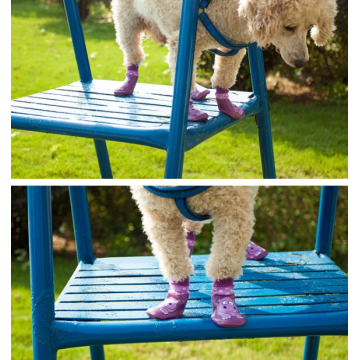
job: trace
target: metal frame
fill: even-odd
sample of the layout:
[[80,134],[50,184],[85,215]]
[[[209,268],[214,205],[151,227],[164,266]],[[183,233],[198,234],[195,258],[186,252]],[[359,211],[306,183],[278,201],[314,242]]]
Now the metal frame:
[[[324,255],[330,257],[331,255],[334,228],[339,186],[322,186],[321,191],[319,209],[316,238],[315,251],[319,256]],[[305,338],[305,343],[303,360],[317,360],[320,342],[320,336],[309,336]]]
[[[186,139],[188,111],[192,73],[193,69],[194,54],[199,8],[199,1],[183,0],[180,28],[178,51],[171,118],[168,141],[166,149],[167,153],[165,169],[165,178],[174,179],[182,177],[184,154],[186,150]],[[249,57],[254,94],[261,97],[261,111],[255,118],[257,123],[263,174],[263,178],[276,178],[274,157],[271,133],[271,128],[262,51],[254,42],[249,48]],[[92,81],[91,71],[76,0],[64,0],[65,7],[81,82],[88,83]],[[105,140],[94,139],[95,147],[102,178],[112,178],[111,166]]]
[[[117,323],[101,322],[90,323],[86,322],[56,321],[54,315],[54,283],[52,233],[51,198],[50,187],[38,186],[29,186],[28,191],[29,235],[31,288],[34,360],[55,360],[57,350],[72,347],[90,345],[91,360],[104,360],[104,350],[101,344],[122,343],[131,343],[136,341],[134,325],[124,322],[120,328]],[[70,194],[79,263],[93,263],[95,259],[92,250],[92,242],[86,188],[82,186],[71,186]],[[334,334],[334,329],[329,327],[328,323],[338,323],[339,330],[342,334],[347,334],[347,327],[340,315],[335,314],[327,315],[317,314],[313,317],[299,315],[293,326],[292,336],[301,336],[305,327],[309,335],[305,339],[304,360],[316,360],[319,347],[320,338],[315,324],[320,321],[325,334],[329,335]],[[318,256],[330,256],[334,225],[338,190],[337,186],[322,187],[319,210],[318,227],[315,250]],[[281,328],[277,329],[274,323],[282,323],[281,317],[273,316],[268,325],[261,320],[251,319],[252,327],[245,333],[232,331],[233,329],[221,329],[223,338],[250,338],[256,336],[270,337],[283,336]],[[182,327],[188,324],[179,325],[179,332],[170,334],[168,341],[189,340],[189,335],[194,340],[197,336],[202,339],[208,339],[216,337],[205,320],[199,320],[196,324],[197,335]],[[163,333],[159,330],[156,322],[141,322],[141,336],[149,342],[163,341]],[[256,330],[256,335],[251,332]],[[271,333],[267,332],[270,327]]]

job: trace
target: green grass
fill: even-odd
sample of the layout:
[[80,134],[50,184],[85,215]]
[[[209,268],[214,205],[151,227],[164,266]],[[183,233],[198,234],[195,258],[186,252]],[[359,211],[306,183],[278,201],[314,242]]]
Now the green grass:
[[[309,104],[294,104],[285,100],[271,104],[271,116],[277,173],[279,178],[347,178],[347,106],[316,102]],[[36,1],[12,0],[12,95],[13,99],[64,85],[79,80],[67,24],[62,8],[52,5],[48,8]],[[12,130],[12,178],[99,178],[98,165],[92,140],[31,132]],[[254,121],[250,119],[244,123],[223,132],[185,154],[184,178],[262,178],[256,127]],[[84,31],[94,79],[123,80],[125,71],[122,61],[122,54],[115,42],[114,30],[112,24],[84,23]],[[107,142],[115,178],[163,178],[166,153],[160,150],[128,144]],[[145,50],[149,55],[141,69],[139,81],[147,83],[170,84],[170,75],[165,59],[167,49],[156,44],[147,39],[144,43]]]
[[[160,359],[173,360],[177,359],[198,360],[204,359],[229,360],[247,359],[252,360],[276,360],[301,359],[304,342],[304,338],[287,337],[283,338],[240,340],[205,341],[139,344],[111,345],[105,347],[106,360],[121,360],[156,360]],[[12,315],[12,360],[32,360],[30,291],[29,286],[29,270],[23,270],[21,265],[17,262],[12,262],[12,291],[11,295],[12,303],[11,309]],[[332,337],[322,337],[320,344],[319,360],[344,360],[348,358],[348,348],[347,337]],[[55,257],[55,292],[57,298],[76,267],[76,261]],[[58,351],[58,360],[81,360],[90,359],[88,348],[77,348]]]

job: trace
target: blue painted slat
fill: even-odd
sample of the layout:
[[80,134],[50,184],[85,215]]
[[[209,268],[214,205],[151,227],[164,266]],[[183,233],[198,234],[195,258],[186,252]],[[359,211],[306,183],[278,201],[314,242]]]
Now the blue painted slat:
[[[71,96],[75,98],[93,99],[94,100],[103,101],[107,103],[114,103],[118,104],[127,103],[137,104],[140,105],[145,104],[162,107],[171,107],[171,100],[166,96],[150,94],[137,94],[124,97],[117,97],[110,94],[97,92],[86,92],[76,88],[64,87],[46,91],[41,94],[50,95],[56,95]],[[213,107],[211,102],[207,105],[213,109]]]
[[[111,80],[103,80],[97,79],[87,83],[82,83],[78,81],[71,83],[65,86],[81,88],[87,91],[93,91],[106,90],[109,94],[113,94],[114,87],[118,87],[122,82]],[[139,93],[148,94],[154,94],[166,96],[172,99],[174,90],[172,85],[162,85],[142,83],[137,83],[135,90],[135,92]],[[247,98],[253,94],[253,92],[239,91],[230,91],[230,96],[235,96],[247,97]],[[210,93],[207,97],[214,97],[215,91],[214,89],[209,89]]]
[[[92,121],[96,121],[104,123],[117,124],[117,120],[129,120],[128,123],[134,125],[132,126],[144,125],[143,123],[153,124],[153,126],[158,126],[162,124],[167,122],[166,118],[162,117],[144,116],[133,114],[128,114],[119,112],[99,111],[95,111],[89,107],[90,108],[78,108],[74,106],[64,106],[60,107],[55,104],[41,104],[34,102],[27,98],[26,101],[20,100],[15,101],[15,106],[20,107],[26,109],[41,110],[47,112],[48,116],[52,116],[52,113],[56,113],[74,115],[76,114],[81,121],[83,116],[90,117]],[[31,114],[31,111],[27,112]]]
[[146,121],[140,122],[131,120],[106,118],[90,115],[91,116],[77,115],[73,115],[69,113],[57,113],[51,112],[51,114],[46,110],[37,110],[31,109],[24,107],[13,107],[13,111],[12,116],[26,117],[26,119],[31,119],[31,121],[41,120],[42,119],[47,119],[49,115],[51,115],[51,119],[58,122],[63,124],[65,122],[68,124],[72,124],[75,122],[82,122],[87,125],[92,123],[100,124],[106,126],[128,127],[135,128],[148,128],[155,129],[164,125],[161,123]]
[[[98,111],[103,112],[125,113],[144,116],[159,117],[168,118],[169,122],[171,108],[167,107],[144,103],[140,104],[135,104],[131,102],[112,102],[100,100],[90,99],[83,97],[70,97],[63,95],[36,94],[25,98],[17,99],[24,102],[28,102],[47,105],[59,106],[60,108],[67,107]],[[217,116],[219,112],[217,109],[207,107],[208,116]]]
[[[59,134],[73,136],[138,144],[166,150],[169,142],[169,118],[158,118],[150,116],[127,114],[125,110],[117,112],[94,111],[90,109],[81,109],[67,106],[60,107],[56,105],[31,104],[28,97],[19,101],[14,101],[11,122],[11,128],[25,130]],[[186,152],[209,138],[257,113],[260,105],[259,98],[254,97],[242,106],[246,115],[243,119],[235,121],[225,114],[217,112],[217,116],[212,116],[206,121],[202,123],[188,123],[186,147]],[[156,125],[144,124],[151,121]],[[44,115],[40,117],[40,110]],[[131,122],[125,122],[126,118]],[[157,125],[160,129],[155,129]],[[144,131],[144,127],[149,128]]]
[[[48,91],[48,92],[31,95],[25,99],[30,98],[38,99],[38,102],[44,101],[46,99],[56,101],[75,103],[80,107],[84,104],[96,105],[98,106],[107,107],[107,109],[125,109],[132,110],[136,109],[140,113],[142,112],[146,115],[151,115],[150,112],[156,112],[155,116],[160,116],[169,117],[171,110],[171,102],[167,102],[157,99],[141,98],[133,96],[118,100],[118,97],[110,98],[109,96],[88,94],[79,92],[57,91],[57,93]],[[217,116],[219,112],[217,107],[213,106],[210,102],[208,103],[200,104],[199,106],[202,110],[207,111],[210,116]]]
[[[129,277],[129,282],[134,276],[136,281],[146,281],[146,277],[158,277],[162,278],[162,274],[161,270],[157,268],[143,269],[107,269],[107,265],[99,267],[97,264],[95,269],[88,268],[88,269],[81,267],[77,275],[78,278],[96,277],[97,275],[102,274],[105,276],[109,276],[114,273],[116,274],[120,281]],[[243,274],[246,275],[257,273],[269,273],[273,274],[280,273],[327,272],[336,272],[340,270],[335,264],[326,264],[324,265],[301,265],[301,268],[297,265],[293,266],[289,265],[276,267],[272,266],[256,267],[243,267]],[[197,281],[197,277],[201,277],[198,281],[205,281],[206,278],[210,281],[206,276],[206,270],[202,267],[195,267],[194,274],[192,277],[192,281]],[[141,280],[143,276],[145,279]]]
[[[265,316],[291,314],[295,314],[299,313],[303,314],[312,313],[342,311],[348,310],[348,306],[347,303],[332,303],[330,304],[300,305],[288,306],[277,306],[241,307],[239,309],[241,313],[247,316],[261,315]],[[57,319],[86,320],[147,320],[151,321],[145,311],[63,311],[56,311],[55,315]],[[202,309],[185,309],[182,318],[207,318],[211,316],[212,312],[212,308],[204,308]]]
[[[292,287],[319,286],[327,285],[328,284],[332,286],[343,286],[348,284],[347,277],[335,279],[323,279],[295,280],[267,281],[246,281],[234,283],[234,290],[243,289],[262,289],[266,288],[279,289],[286,289]],[[150,292],[167,291],[170,287],[166,284],[151,284],[129,285],[114,285],[105,284],[101,285],[95,284],[94,285],[84,286],[71,286],[67,288],[66,293],[112,293],[116,292],[127,293],[134,293],[143,291]],[[212,287],[212,283],[207,282],[207,283],[190,283],[190,290],[195,291],[210,291]]]
[[52,96],[39,94],[41,95],[33,95],[19,100],[23,102],[28,102],[36,104],[51,105],[61,108],[73,108],[96,111],[98,112],[115,113],[125,113],[137,115],[156,117],[169,117],[169,110],[163,107],[156,107],[155,109],[151,106],[145,105],[141,108],[128,103],[111,103],[109,104],[99,103],[99,101],[86,99],[63,96]]
[[119,118],[103,117],[91,114],[92,113],[75,115],[71,113],[71,109],[68,114],[63,112],[61,113],[50,112],[47,110],[30,109],[27,105],[22,105],[21,107],[17,107],[12,114],[12,117],[17,116],[26,118],[27,120],[31,119],[49,119],[49,115],[53,121],[57,123],[60,128],[66,122],[67,125],[72,126],[78,122],[83,123],[81,124],[91,128],[91,123],[95,123],[101,126],[114,127],[121,129],[121,127],[128,127],[136,129],[146,128],[155,129],[160,127],[164,124],[160,122],[144,121],[139,122],[132,119],[133,115],[124,115]]
[[[107,85],[104,86],[103,81],[95,80],[92,83],[82,84],[78,82],[58,88],[56,90],[79,91],[85,92],[88,94],[99,94],[108,95],[112,98],[118,99],[118,101],[124,101],[124,99],[137,98],[153,99],[166,101],[171,104],[172,100],[172,93],[173,89],[172,86],[154,85],[138,83],[135,89],[133,96],[120,97],[118,98],[113,95],[114,88],[119,87],[121,83],[114,81]],[[254,94],[250,92],[230,91],[229,96],[232,101],[236,103],[247,102]],[[197,104],[206,103],[212,104],[212,105],[218,107],[215,98],[215,90],[209,88],[210,93],[204,101],[197,102]],[[171,91],[170,95],[167,93]]]
[[[161,275],[161,271],[157,271],[157,276],[143,276],[138,278],[135,274],[131,277],[123,277],[129,275],[124,275],[123,271],[109,270],[103,271],[100,270],[96,271],[82,271],[77,274],[76,279],[79,284],[101,284],[99,283],[110,284],[132,284],[136,283],[140,284],[153,283],[168,283]],[[276,272],[270,273],[249,271],[243,274],[240,278],[234,281],[265,280],[275,280],[296,279],[319,278],[328,278],[345,277],[346,275],[338,269],[334,271],[310,272]],[[209,283],[213,281],[205,276],[205,270],[201,271],[196,271],[195,276],[191,276],[191,283],[207,282]]]
[[[299,265],[323,265],[327,264],[334,265],[335,263],[326,256],[319,256],[313,251],[297,251],[295,252],[271,252],[267,257],[260,261],[252,261],[246,260],[244,266],[245,270],[247,268],[271,266],[275,267]],[[132,269],[143,269],[160,268],[156,258],[152,256],[139,257],[111,258],[98,259],[91,265],[81,264],[80,269],[89,269],[93,270],[98,269],[102,270],[105,269],[123,269],[127,270]],[[195,267],[204,267],[208,259],[209,255],[192,255],[191,260]]]
[[[42,129],[38,129],[38,125],[51,119],[53,127],[50,128],[50,132],[66,134],[66,126],[72,127],[77,124],[83,128],[85,127],[88,132],[93,131],[92,126],[106,127],[108,130],[115,126],[117,130],[121,130],[122,128],[139,129],[144,129],[155,130],[162,127],[163,123],[143,122],[136,122],[129,120],[105,118],[101,118],[94,116],[87,116],[58,113],[49,113],[49,111],[43,110],[36,110],[17,107],[12,114],[12,121],[21,118],[21,129],[25,130],[49,132],[47,128]],[[91,137],[89,136],[83,136],[87,134],[85,131],[82,137]],[[62,126],[64,126],[64,131],[61,130]],[[49,115],[52,117],[49,119]],[[25,127],[24,124],[28,124]]]
[[[348,294],[336,294],[334,295],[317,295],[295,296],[280,296],[262,297],[236,298],[236,302],[237,306],[271,306],[279,305],[283,306],[288,305],[295,305],[314,304],[333,303],[348,302]],[[61,311],[75,310],[80,311],[90,311],[114,310],[121,311],[144,310],[159,304],[159,301],[146,301],[128,302],[124,301],[112,302],[61,302],[59,298],[55,306],[56,310]],[[212,307],[211,300],[209,297],[208,299],[198,300],[188,300],[186,307],[188,309],[194,309]]]
[[[311,286],[305,288],[293,287],[281,289],[249,289],[235,290],[235,297],[254,297],[258,296],[260,297],[288,295],[322,294],[327,294],[331,293],[340,294],[348,293],[348,286],[328,286]],[[155,300],[162,301],[166,296],[168,292],[153,292],[148,294],[142,293],[124,293],[90,294],[62,294],[61,301],[79,301],[83,302],[104,301],[132,301]],[[201,291],[191,293],[189,299],[205,299],[211,297],[211,290]]]

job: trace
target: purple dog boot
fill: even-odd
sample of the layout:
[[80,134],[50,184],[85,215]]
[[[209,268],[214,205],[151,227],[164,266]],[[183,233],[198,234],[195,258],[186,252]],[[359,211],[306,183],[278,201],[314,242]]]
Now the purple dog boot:
[[194,122],[198,122],[206,120],[208,118],[208,114],[201,111],[195,108],[193,104],[193,102],[190,98],[188,121]]
[[161,320],[175,319],[181,317],[184,311],[188,297],[190,295],[171,295],[169,292],[166,299],[161,303],[155,307],[148,309],[146,312],[150,318]]
[[240,314],[235,302],[235,296],[229,296],[223,297],[225,296],[217,295],[213,294],[212,296],[213,314],[210,316],[215,324],[221,327],[239,327],[245,325],[246,319],[244,315]]
[[133,92],[137,82],[139,74],[138,71],[138,66],[132,65],[127,67],[126,78],[121,87],[117,89],[114,91],[114,95],[119,96],[131,95]]
[[190,255],[189,256],[193,255],[192,254],[195,243],[195,239],[196,235],[194,232],[187,232],[186,239],[188,247],[190,251]]
[[164,301],[158,305],[154,307],[147,310],[146,312],[148,316],[154,319],[162,320],[175,319],[181,317],[184,311],[189,295],[189,277],[187,279],[181,282],[170,281],[170,289]]
[[235,295],[233,291],[234,286],[233,283],[233,279],[229,278],[229,279],[218,280],[214,282],[212,292],[212,299],[213,313],[211,317],[215,324],[221,327],[238,327],[242,326],[246,323],[246,319],[244,315],[240,314],[235,302]]
[[246,250],[246,259],[249,260],[260,260],[264,258],[268,255],[268,253],[265,249],[250,241],[248,246]]
[[223,89],[219,87],[216,87],[216,98],[218,106],[219,111],[224,113],[231,117],[232,118],[238,120],[244,118],[245,114],[244,110],[240,108],[231,102],[229,98],[229,90],[227,89]]
[[194,100],[200,101],[205,99],[208,94],[210,94],[210,91],[208,89],[204,88],[199,89],[197,86],[196,89],[192,91],[191,92],[191,99]]

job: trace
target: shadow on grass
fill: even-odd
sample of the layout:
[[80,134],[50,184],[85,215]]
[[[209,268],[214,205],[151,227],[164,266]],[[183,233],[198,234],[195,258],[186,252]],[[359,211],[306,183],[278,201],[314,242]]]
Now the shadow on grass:
[[[12,6],[11,15],[14,17],[45,18],[50,20],[41,26],[48,32],[51,32],[56,34],[70,37],[70,34],[64,7],[60,4],[52,4],[49,6],[37,0],[33,1],[29,0],[12,0]],[[105,40],[113,40],[115,43],[115,30],[113,24],[90,22],[83,22],[82,25],[84,34],[86,39]]]
[[[317,152],[329,157],[339,155],[348,156],[348,132],[347,109],[347,105],[336,105],[323,102],[314,102],[307,104],[296,104],[280,102],[271,103],[271,109],[270,114],[272,126],[273,142],[289,143],[289,146],[302,150],[310,148]],[[235,137],[244,132],[247,136],[257,138],[257,127],[251,119],[250,121],[238,126],[230,127],[229,132]]]

